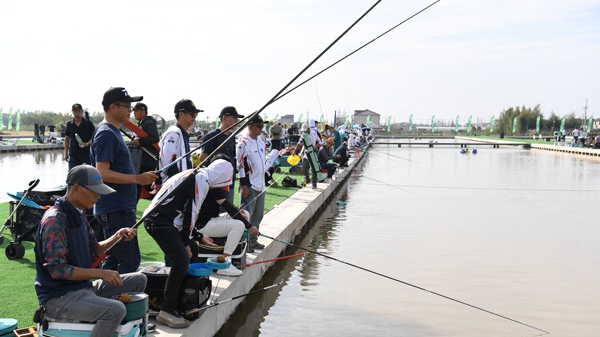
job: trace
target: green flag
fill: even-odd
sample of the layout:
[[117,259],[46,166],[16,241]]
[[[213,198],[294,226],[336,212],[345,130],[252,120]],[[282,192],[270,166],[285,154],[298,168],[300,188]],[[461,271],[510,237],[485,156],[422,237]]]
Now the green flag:
[[560,128],[560,132],[562,133],[565,127],[566,117],[565,115],[561,120]]
[[513,120],[513,124],[512,133],[515,134],[517,127],[518,116],[515,116]]
[[536,125],[536,133],[539,133],[540,127],[541,115],[539,115],[537,116]]
[[3,117],[2,108],[0,108],[0,130],[4,129]]
[[370,115],[368,115],[366,119],[366,124],[365,122],[367,128],[368,126],[369,128],[370,120]]
[[324,124],[324,117],[322,113],[320,117],[319,123],[322,125]]
[[490,133],[492,133],[495,127],[495,116],[492,116],[490,120]]
[[455,132],[458,133],[459,129],[459,127],[460,115],[457,115],[455,121]]
[[303,121],[303,114],[302,114],[299,116],[298,123],[302,123]]
[[588,134],[591,129],[592,131],[593,117],[593,116],[590,116],[588,119],[587,128]]
[[344,123],[348,129],[351,129],[351,120],[350,115],[347,115],[345,120]]
[[276,122],[280,121],[279,120],[279,114],[276,114],[275,119]]
[[389,133],[391,130],[391,116],[392,115],[388,116],[387,127],[387,132]]
[[472,120],[472,115],[471,115],[468,120],[467,131],[467,133],[470,133],[471,132]]
[[12,128],[12,106],[9,111],[9,113],[7,129],[8,130],[10,131]]
[[411,114],[409,118],[409,132],[412,132],[413,120],[413,114]]
[[220,117],[219,119],[218,115],[215,121],[215,127],[214,127],[215,129],[219,127]]
[[20,130],[20,109],[18,109],[16,113],[16,131],[19,132]]
[[431,119],[431,130],[430,130],[433,134],[435,127],[435,115],[433,115]]

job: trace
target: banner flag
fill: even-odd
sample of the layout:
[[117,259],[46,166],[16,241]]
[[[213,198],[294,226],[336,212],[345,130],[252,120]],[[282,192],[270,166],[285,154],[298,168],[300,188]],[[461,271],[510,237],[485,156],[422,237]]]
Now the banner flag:
[[561,120],[560,128],[560,132],[562,133],[565,127],[566,117],[565,115]]
[[537,116],[536,125],[536,133],[539,133],[540,127],[541,115],[539,115]]
[[18,133],[20,130],[20,109],[18,109],[16,113],[16,129],[15,129]]
[[298,122],[299,123],[301,124],[303,121],[303,115],[302,113],[299,117]]
[[589,134],[592,129],[593,120],[593,116],[591,116],[588,118],[587,129],[588,130],[586,130],[588,134],[589,136]]
[[471,132],[472,122],[472,115],[471,115],[468,120],[467,131],[467,133],[470,133]]
[[413,114],[411,114],[409,118],[409,132],[412,132],[413,120]]
[[12,128],[12,106],[9,111],[8,121],[7,130],[9,130],[9,132]]
[[490,120],[490,132],[491,134],[494,130],[495,126],[495,116],[492,116]]
[[389,117],[388,115],[387,128],[387,132],[390,133],[391,129],[391,116],[392,118],[391,114]]
[[368,126],[369,128],[370,121],[370,117],[372,116],[368,115],[366,119],[366,124],[365,122],[367,128]]
[[517,124],[518,116],[515,116],[513,120],[513,124],[512,133],[515,134],[517,128]]
[[0,130],[4,129],[3,117],[2,108],[0,108]]
[[458,133],[459,129],[459,127],[460,115],[457,115],[455,121],[455,132]]
[[433,133],[435,129],[435,115],[433,115],[431,119],[431,130],[429,130]]

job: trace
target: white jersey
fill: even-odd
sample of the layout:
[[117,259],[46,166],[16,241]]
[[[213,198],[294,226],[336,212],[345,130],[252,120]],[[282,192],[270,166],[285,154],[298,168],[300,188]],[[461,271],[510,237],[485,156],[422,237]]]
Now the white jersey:
[[[259,136],[256,140],[246,134],[239,137],[236,152],[236,163],[240,179],[243,178],[248,177],[252,188],[257,191],[261,192],[266,189],[265,183],[266,161],[266,146],[263,138]],[[244,163],[249,167],[249,171],[247,172]]]

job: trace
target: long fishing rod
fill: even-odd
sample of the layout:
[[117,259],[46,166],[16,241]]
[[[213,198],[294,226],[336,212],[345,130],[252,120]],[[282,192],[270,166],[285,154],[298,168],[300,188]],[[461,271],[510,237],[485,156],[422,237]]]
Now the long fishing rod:
[[[307,70],[321,57],[330,49],[349,31],[360,21],[376,6],[382,1],[379,0],[373,5],[328,46],[314,59],[305,67],[289,82],[282,88],[261,108],[245,118],[245,120],[241,127],[236,130],[198,165],[185,179],[189,179],[194,176],[203,165],[203,164],[211,159],[231,140],[245,127],[249,124],[250,120],[264,110],[268,106],[274,102],[280,94],[284,91],[298,78]],[[107,256],[107,252],[118,243],[120,243],[123,238],[119,237],[101,256],[96,259],[92,265],[94,269]],[[134,229],[138,227],[147,217],[156,208],[161,204],[157,203],[151,210],[146,212],[131,228]],[[183,182],[173,188],[162,200],[167,200],[175,194],[183,184]],[[171,165],[192,153],[190,150],[190,152],[177,159],[173,162],[168,165]],[[244,120],[243,119],[234,125],[238,124]],[[229,129],[234,126],[232,125]]]
[[496,316],[531,328],[548,334],[550,333],[547,331],[502,315],[482,308],[465,302],[418,286],[374,271],[360,266],[337,259],[329,255],[318,252],[317,251],[302,247],[289,242],[278,239],[261,233],[260,235],[275,241],[318,255],[353,267],[403,284],[444,298],[470,307]]
[[365,47],[396,28],[423,12],[442,0],[437,0],[414,14],[386,31],[370,41],[345,56],[329,66],[325,68],[311,77],[289,90],[284,93],[275,100],[276,101],[290,93],[307,82],[313,79],[322,73],[326,71],[339,63],[352,55]]
[[[283,284],[283,278],[280,282],[269,286],[254,290],[247,293],[230,298],[222,301],[216,302],[210,305],[199,308],[196,312],[196,309],[193,309],[185,313],[193,313],[204,310],[217,306],[221,304],[235,300],[255,293],[264,291],[273,288],[282,284]],[[189,312],[192,311],[193,310],[193,312]]]
[[390,187],[398,189],[407,193],[413,194],[417,196],[422,197],[431,201],[434,199],[429,198],[424,196],[407,190],[399,187],[398,186],[389,184],[379,180],[368,177],[364,175],[360,175],[360,177],[362,177],[379,183]]

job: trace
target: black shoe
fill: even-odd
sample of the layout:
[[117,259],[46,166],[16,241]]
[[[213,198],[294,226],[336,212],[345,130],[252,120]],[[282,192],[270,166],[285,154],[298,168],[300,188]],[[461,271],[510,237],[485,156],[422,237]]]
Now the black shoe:
[[247,253],[253,253],[254,251],[254,249],[250,243],[248,243],[247,248]]
[[260,250],[265,248],[265,246],[257,242],[254,242],[249,245],[254,249],[256,249]]

